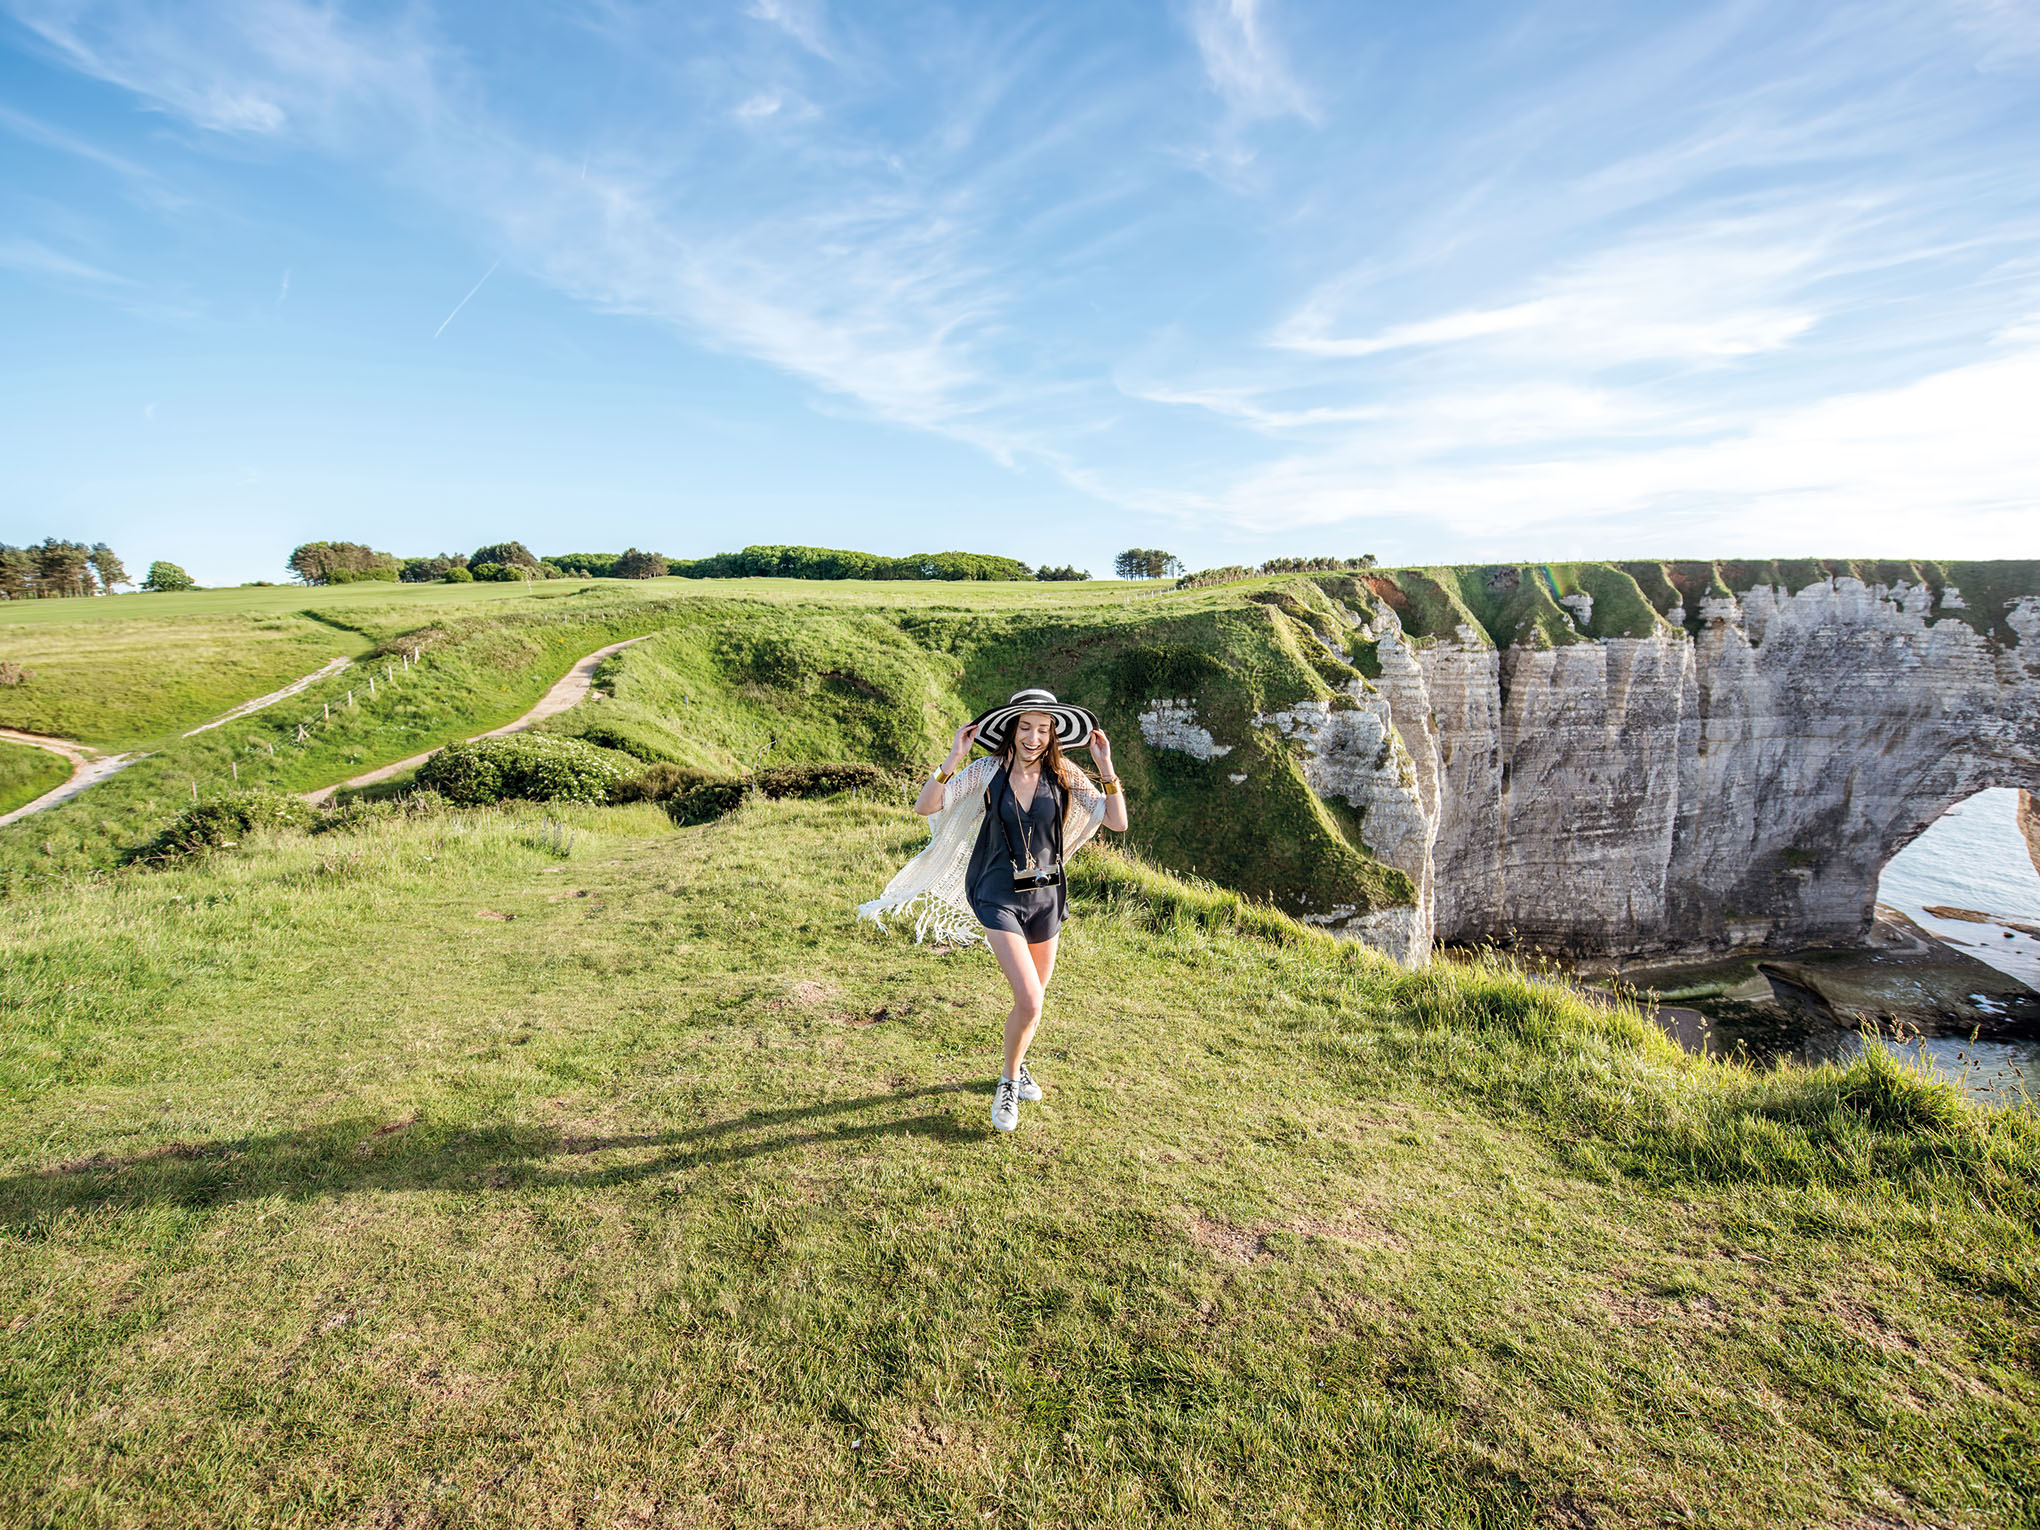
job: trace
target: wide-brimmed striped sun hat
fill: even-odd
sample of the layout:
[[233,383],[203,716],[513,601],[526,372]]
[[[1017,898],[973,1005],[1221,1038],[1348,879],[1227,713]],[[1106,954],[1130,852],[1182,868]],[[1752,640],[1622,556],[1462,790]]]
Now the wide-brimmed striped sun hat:
[[1085,708],[1061,702],[1047,689],[1031,688],[1015,692],[1006,704],[989,709],[974,720],[976,745],[996,754],[1004,749],[1008,733],[1015,719],[1027,712],[1044,712],[1053,718],[1059,745],[1066,750],[1084,745],[1097,726],[1097,718]]

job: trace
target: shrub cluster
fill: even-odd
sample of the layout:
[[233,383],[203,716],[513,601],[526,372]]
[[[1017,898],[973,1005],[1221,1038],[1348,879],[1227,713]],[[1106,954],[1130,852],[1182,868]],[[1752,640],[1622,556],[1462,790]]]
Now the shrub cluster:
[[619,555],[603,553],[571,553],[552,556],[545,560],[571,576],[602,578],[612,577]]
[[1372,554],[1354,558],[1313,557],[1309,558],[1280,557],[1267,560],[1255,570],[1241,565],[1227,565],[1184,575],[1175,582],[1178,589],[1197,588],[1271,574],[1357,571],[1375,567],[1377,559]]
[[578,739],[539,734],[527,734],[452,744],[439,751],[418,770],[417,784],[457,806],[487,805],[507,799],[592,803],[607,801],[610,790],[626,778],[623,769],[602,752]]
[[391,554],[375,550],[363,544],[320,541],[300,545],[291,552],[286,565],[290,572],[308,585],[333,585],[364,581],[398,582],[403,568],[402,561]]
[[152,563],[141,589],[148,592],[172,592],[189,590],[197,587],[194,578],[179,565],[167,561],[159,560]]
[[312,833],[343,832],[356,830],[378,822],[414,820],[431,816],[442,811],[449,805],[446,798],[431,790],[415,790],[393,798],[352,798],[336,806],[329,806],[312,825]]
[[878,789],[894,782],[895,775],[876,765],[863,762],[832,763],[771,767],[747,778],[718,775],[670,763],[657,764],[636,778],[620,783],[611,790],[609,801],[620,803],[647,801],[660,803],[677,825],[688,826],[714,821],[737,809],[750,788],[770,798],[815,799],[854,789]]
[[1247,579],[1254,576],[1254,570],[1240,565],[1228,565],[1185,575],[1176,581],[1176,589],[1193,589]]
[[894,780],[893,774],[874,764],[863,762],[837,762],[773,767],[757,772],[750,780],[768,798],[819,798],[855,789],[877,789]]
[[894,559],[857,551],[803,546],[758,545],[697,560],[676,560],[669,565],[671,574],[691,578],[775,577],[826,580],[1024,580],[1033,573],[1027,564],[1009,558],[961,552],[922,553]]
[[129,860],[159,863],[229,847],[253,830],[272,828],[310,828],[314,822],[315,810],[300,798],[271,790],[251,788],[195,805],[185,810],[150,843],[130,855]]
[[466,574],[467,558],[459,554],[442,554],[432,557],[411,557],[403,560],[399,579],[405,583],[460,582],[449,579],[452,570],[459,569],[468,578],[473,577]]

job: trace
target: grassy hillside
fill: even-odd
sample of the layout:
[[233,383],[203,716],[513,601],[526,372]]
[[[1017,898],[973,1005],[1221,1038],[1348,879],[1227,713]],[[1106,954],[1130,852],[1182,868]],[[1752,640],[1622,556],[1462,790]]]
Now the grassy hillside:
[[[302,792],[512,720],[583,654],[627,636],[652,638],[607,662],[597,681],[607,696],[548,724],[649,761],[664,759],[731,773],[779,763],[846,758],[921,768],[939,758],[954,727],[1024,684],[1044,684],[1095,707],[1111,734],[1128,787],[1147,801],[1132,842],[1165,864],[1202,873],[1292,911],[1336,902],[1364,910],[1409,901],[1408,879],[1373,860],[1357,815],[1338,813],[1307,791],[1289,744],[1252,727],[1251,718],[1362,678],[1312,633],[1334,623],[1330,598],[1306,580],[1251,592],[1088,593],[1059,605],[1032,586],[972,586],[968,607],[953,592],[916,583],[807,599],[792,580],[550,585],[532,596],[438,609],[409,598],[351,598],[343,607],[308,606],[304,619],[347,624],[369,649],[358,666],[272,709],[191,739],[171,739],[147,759],[74,801],[0,834],[0,890],[40,889],[52,878],[99,871],[146,844],[192,800],[255,784]],[[1235,753],[1210,763],[1145,749],[1136,715],[1155,695],[1189,695]],[[389,671],[415,650],[418,665]]]
[[1162,591],[1119,584],[971,584],[966,594],[951,584],[766,580],[720,581],[663,579],[643,581],[553,580],[528,591],[522,584],[420,585],[360,584],[317,589],[288,586],[0,603],[0,661],[18,661],[34,672],[29,683],[0,689],[0,724],[75,739],[113,751],[157,743],[316,669],[335,654],[362,655],[378,639],[411,629],[486,620],[506,612],[531,609],[533,601],[590,595],[608,608],[659,603],[681,595],[714,598],[740,584],[744,598],[825,607],[879,604],[888,608],[976,610],[1119,606]]
[[2029,1113],[1979,1111],[1883,1062],[1762,1077],[1683,1057],[1649,1025],[1494,969],[1449,966],[1414,975],[1215,893],[1088,851],[1036,1069],[1050,1093],[1010,1139],[988,1129],[1003,987],[983,952],[933,953],[848,917],[924,833],[902,808],[846,799],[752,806],[710,828],[675,832],[651,809],[572,809],[565,857],[535,811],[462,815],[245,844],[209,862],[52,890],[0,913],[0,1521],[23,1525],[1281,1524],[1867,1526],[2031,1523],[2040,1457],[2040,1131]]
[[[1115,583],[1023,584],[769,580],[558,581],[539,586],[354,586],[33,603],[0,610],[0,648],[38,669],[36,681],[0,697],[7,719],[114,745],[173,720],[183,727],[311,668],[337,643],[365,662],[275,709],[193,740],[150,735],[153,757],[62,808],[0,833],[0,894],[107,867],[149,840],[190,800],[252,782],[297,792],[326,785],[516,718],[579,656],[622,637],[652,636],[605,666],[602,700],[548,725],[638,757],[734,773],[776,764],[850,758],[920,769],[936,760],[955,725],[1024,684],[1044,684],[1097,710],[1131,789],[1144,804],[1131,843],[1160,864],[1202,875],[1298,914],[1343,904],[1361,913],[1410,901],[1409,880],[1375,860],[1362,816],[1305,788],[1294,750],[1251,719],[1307,699],[1342,705],[1378,672],[1375,645],[1357,634],[1385,602],[1418,644],[1448,638],[1539,647],[1667,632],[1670,615],[1695,624],[1701,594],[1840,575],[1962,589],[1966,604],[1936,611],[2004,638],[2005,600],[2040,587],[2040,564],[1862,564],[1803,560],[1797,564],[1585,563],[1391,570],[1261,578],[1188,592]],[[1186,698],[1230,755],[1207,761],[1144,747],[1137,715],[1160,697]],[[423,662],[369,696],[365,679],[416,648]],[[145,620],[112,620],[118,610],[163,613]],[[1591,594],[1591,616],[1563,602]]]
[[[32,673],[26,682],[0,689],[0,725],[72,739],[109,751],[125,751],[170,737],[315,670],[335,656],[360,654],[370,645],[357,632],[320,622],[300,612],[270,616],[143,616],[70,623],[0,623],[0,660],[18,661]],[[117,605],[137,609],[126,596],[112,599],[13,603],[29,607]]]
[[35,799],[67,780],[71,773],[71,766],[65,759],[49,751],[0,739],[0,814],[5,814]]

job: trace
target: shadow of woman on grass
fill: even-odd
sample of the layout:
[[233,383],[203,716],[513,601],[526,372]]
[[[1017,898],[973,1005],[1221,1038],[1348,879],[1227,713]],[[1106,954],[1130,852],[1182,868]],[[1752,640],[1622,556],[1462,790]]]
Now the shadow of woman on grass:
[[769,1110],[662,1132],[580,1136],[527,1122],[461,1127],[419,1116],[392,1121],[357,1116],[288,1132],[166,1144],[124,1155],[97,1153],[0,1175],[0,1223],[25,1236],[68,1208],[130,1208],[168,1204],[190,1208],[272,1197],[303,1201],[358,1192],[468,1191],[483,1194],[514,1189],[617,1186],[814,1146],[850,1145],[892,1137],[920,1137],[952,1144],[990,1139],[993,1130],[942,1109],[902,1117],[898,1106],[975,1089],[971,1084],[947,1083],[846,1100]]

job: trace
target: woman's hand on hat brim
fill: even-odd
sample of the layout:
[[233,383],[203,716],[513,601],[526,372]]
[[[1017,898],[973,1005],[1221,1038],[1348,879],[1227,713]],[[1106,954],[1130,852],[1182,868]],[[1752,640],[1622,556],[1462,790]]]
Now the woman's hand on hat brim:
[[979,731],[975,723],[967,723],[958,729],[953,738],[949,761],[949,768],[954,769],[957,764],[966,759]]

